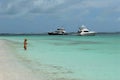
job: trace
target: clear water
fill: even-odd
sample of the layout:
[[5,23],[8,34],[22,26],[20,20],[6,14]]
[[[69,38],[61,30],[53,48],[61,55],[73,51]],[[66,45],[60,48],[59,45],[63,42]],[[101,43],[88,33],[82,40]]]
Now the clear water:
[[[25,58],[24,59],[23,63],[28,67],[37,73],[39,70],[43,70],[44,73],[55,77],[56,78],[58,77],[67,80],[67,78],[71,79],[86,80],[120,80],[120,38],[120,34],[99,34],[95,36],[74,36],[70,35],[64,36],[51,36],[47,35],[31,36],[4,36],[0,37],[0,39],[6,39],[12,41],[15,45],[13,48],[17,51],[17,55],[22,57],[21,59]],[[28,40],[28,47],[27,51],[24,51],[23,46],[23,42],[24,38],[27,38]]]

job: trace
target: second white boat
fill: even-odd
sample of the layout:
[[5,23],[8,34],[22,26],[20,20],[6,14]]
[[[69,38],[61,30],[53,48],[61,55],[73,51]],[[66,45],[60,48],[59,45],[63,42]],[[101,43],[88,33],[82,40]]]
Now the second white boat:
[[83,36],[88,36],[86,35],[90,36],[94,36],[95,35],[95,31],[91,31],[87,28],[85,28],[87,27],[83,25],[79,28],[78,33],[78,35]]

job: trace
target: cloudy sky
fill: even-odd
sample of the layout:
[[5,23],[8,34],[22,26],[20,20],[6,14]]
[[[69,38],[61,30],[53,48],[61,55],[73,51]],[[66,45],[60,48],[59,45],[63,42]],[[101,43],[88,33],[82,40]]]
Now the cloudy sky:
[[93,30],[97,32],[113,32],[120,31],[120,0],[0,0],[0,33],[41,33],[51,31],[57,30],[55,29],[59,27],[63,27],[65,28],[67,32],[74,32],[78,31],[78,28],[83,24],[87,26],[90,30]]

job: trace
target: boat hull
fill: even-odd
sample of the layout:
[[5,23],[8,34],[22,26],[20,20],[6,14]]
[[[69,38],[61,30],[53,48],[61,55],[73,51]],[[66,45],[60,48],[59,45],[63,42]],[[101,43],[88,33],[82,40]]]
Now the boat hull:
[[78,33],[79,36],[95,36],[95,33]]
[[54,33],[50,32],[47,34],[52,35],[67,35],[67,33],[61,33],[63,34],[58,33]]

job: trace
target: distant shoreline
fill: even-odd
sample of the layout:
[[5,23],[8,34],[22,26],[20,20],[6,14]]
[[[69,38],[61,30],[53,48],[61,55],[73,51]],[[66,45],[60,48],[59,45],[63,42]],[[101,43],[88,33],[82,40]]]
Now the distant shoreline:
[[[29,35],[48,35],[48,33],[0,33],[0,36],[17,36],[20,35],[18,36],[22,35],[20,36]],[[120,32],[98,32],[95,34],[120,34]],[[77,34],[75,32],[71,32],[69,33],[68,34],[68,35]]]

